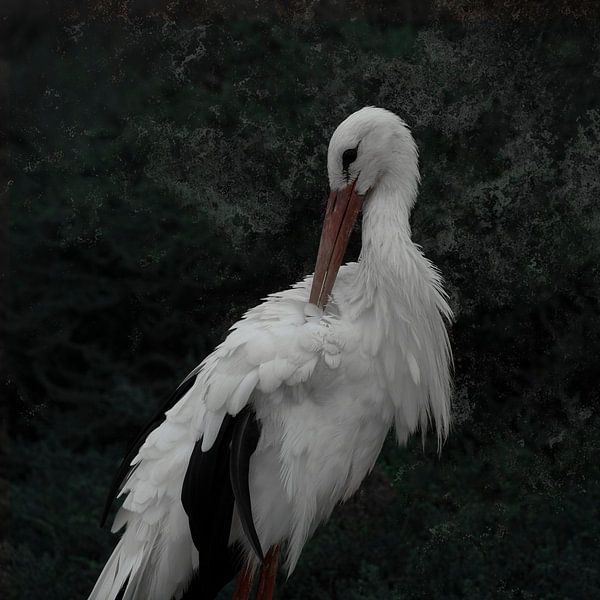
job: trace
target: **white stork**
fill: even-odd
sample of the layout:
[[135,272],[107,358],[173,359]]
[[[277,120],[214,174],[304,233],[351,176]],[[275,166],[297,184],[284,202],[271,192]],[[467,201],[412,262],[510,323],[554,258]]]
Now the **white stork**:
[[[408,127],[399,117],[382,108],[366,107],[349,116],[333,133],[328,151],[329,196],[314,275],[286,290],[271,295],[234,325],[226,338],[185,380],[130,449],[114,482],[104,518],[116,491],[126,497],[111,530],[124,532],[91,593],[90,600],[212,598],[237,574],[236,600],[246,600],[251,592],[254,573],[261,566],[257,598],[265,600],[272,598],[279,548],[284,548],[287,573],[294,571],[303,547],[318,525],[327,519],[336,505],[352,496],[374,465],[392,423],[399,443],[404,444],[411,433],[434,425],[440,445],[450,428],[451,355],[446,327],[452,316],[438,271],[411,240],[409,217],[416,198],[419,179],[417,148]],[[359,261],[340,266],[358,213],[363,209],[362,252]]]

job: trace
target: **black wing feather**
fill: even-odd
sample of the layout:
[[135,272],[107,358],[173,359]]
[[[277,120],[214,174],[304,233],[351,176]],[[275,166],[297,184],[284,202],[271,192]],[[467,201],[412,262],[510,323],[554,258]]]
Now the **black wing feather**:
[[197,375],[193,374],[185,379],[162,405],[144,427],[129,447],[112,481],[100,521],[100,527],[104,526],[112,505],[123,483],[131,470],[131,461],[134,459],[143,443],[150,433],[164,421],[165,417],[164,413],[172,407],[187,393],[194,383]]
[[260,430],[253,411],[247,405],[238,415],[234,424],[231,447],[230,474],[231,483],[239,515],[243,529],[255,552],[261,561],[264,561],[264,555],[258,537],[252,515],[251,501],[249,487],[249,465],[250,459],[256,448],[260,435]]
[[252,517],[248,474],[250,458],[256,448],[260,435],[260,430],[251,407],[246,407],[235,417],[226,415],[214,444],[206,453],[201,451],[201,439],[196,443],[189,462],[182,488],[182,503],[188,517],[193,541],[199,555],[199,567],[184,597],[196,600],[211,600],[227,582],[231,580],[242,566],[242,552],[240,546],[228,546],[234,507],[236,505],[244,531],[262,562],[263,554]]
[[181,501],[189,519],[191,532],[193,541],[200,555],[200,562],[210,558],[213,549],[211,545],[217,541],[212,534],[216,526],[222,526],[217,516],[228,516],[229,526],[233,509],[233,495],[226,476],[230,455],[230,443],[234,420],[230,415],[226,415],[224,419],[216,439],[211,448],[204,453],[201,448],[202,438],[197,441],[190,457],[182,488]]
[[234,497],[228,475],[228,468],[231,454],[230,443],[235,421],[234,417],[226,415],[214,444],[208,451],[202,452],[200,439],[196,444],[190,459],[183,483],[181,499],[188,518],[193,542],[199,554],[199,569],[187,593],[197,600],[211,600],[225,584],[233,578],[241,566],[241,556],[238,549],[229,547],[229,540],[234,504]]

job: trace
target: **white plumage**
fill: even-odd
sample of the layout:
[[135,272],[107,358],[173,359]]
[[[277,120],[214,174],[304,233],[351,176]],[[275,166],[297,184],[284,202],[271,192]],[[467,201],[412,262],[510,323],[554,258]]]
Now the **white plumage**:
[[[211,449],[226,414],[234,415],[251,402],[262,432],[250,464],[249,481],[254,521],[263,550],[282,542],[287,549],[286,567],[290,573],[297,564],[302,548],[319,523],[327,519],[337,503],[350,497],[374,465],[389,428],[394,424],[399,444],[419,428],[424,433],[430,424],[436,427],[439,444],[448,433],[450,417],[450,350],[444,321],[452,318],[439,274],[410,238],[409,214],[414,203],[419,179],[416,148],[406,124],[390,112],[370,107],[353,114],[337,128],[329,146],[328,163],[330,186],[335,190],[356,179],[357,190],[368,194],[363,207],[363,245],[360,261],[342,266],[324,311],[309,303],[312,275],[285,291],[271,295],[236,323],[223,343],[196,368],[194,385],[166,414],[166,420],[148,436],[133,463],[135,467],[121,491],[125,498],[112,530],[126,529],[90,596],[90,600],[113,599],[127,580],[124,600],[139,598],[163,600],[181,595],[199,562],[180,497],[187,465],[196,441],[202,438],[202,451]],[[234,512],[230,541],[239,540],[247,549],[248,560],[256,560]],[[345,171],[340,158],[346,148],[359,148],[356,160]]]

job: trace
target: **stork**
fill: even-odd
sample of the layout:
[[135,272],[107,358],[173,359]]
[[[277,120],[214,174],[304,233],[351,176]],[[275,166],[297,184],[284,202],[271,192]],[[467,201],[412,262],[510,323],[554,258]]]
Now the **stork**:
[[[400,445],[419,428],[423,436],[430,425],[437,431],[438,448],[448,434],[450,420],[451,352],[446,327],[452,316],[439,272],[412,241],[409,220],[420,180],[417,148],[408,127],[398,116],[381,108],[365,107],[351,115],[336,128],[329,145],[327,162],[330,190],[314,273],[287,290],[270,295],[232,327],[226,339],[190,373],[130,448],[115,478],[105,510],[104,521],[116,493],[125,497],[111,531],[125,530],[90,595],[89,600],[128,600],[211,599],[237,575],[234,599],[247,600],[259,571],[258,600],[272,599],[280,548],[284,553],[286,572],[293,573],[305,543],[338,503],[351,497],[374,465],[392,424]],[[358,261],[341,265],[353,225],[362,209],[362,250]]]

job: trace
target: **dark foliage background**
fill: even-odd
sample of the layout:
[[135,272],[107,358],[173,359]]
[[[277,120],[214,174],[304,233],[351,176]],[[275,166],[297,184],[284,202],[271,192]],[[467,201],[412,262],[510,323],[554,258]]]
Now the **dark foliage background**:
[[[11,202],[2,209],[10,254],[3,254],[2,363],[3,426],[1,576],[2,598],[54,599],[85,598],[116,540],[97,523],[109,479],[126,444],[164,396],[221,339],[230,324],[267,293],[286,286],[312,269],[326,189],[325,158],[329,135],[346,114],[371,103],[400,113],[411,125],[421,151],[422,189],[413,217],[414,238],[444,273],[457,319],[452,334],[456,358],[454,430],[439,459],[433,443],[396,449],[391,439],[366,485],[308,545],[296,573],[280,586],[280,599],[600,598],[600,517],[598,374],[600,350],[599,272],[600,28],[590,3],[500,3],[495,9],[482,2],[437,2],[305,3],[220,7],[216,4],[92,2],[63,8],[54,3],[15,3],[2,20],[6,153],[10,170],[3,193]],[[356,256],[360,241],[358,232],[351,252]]]

